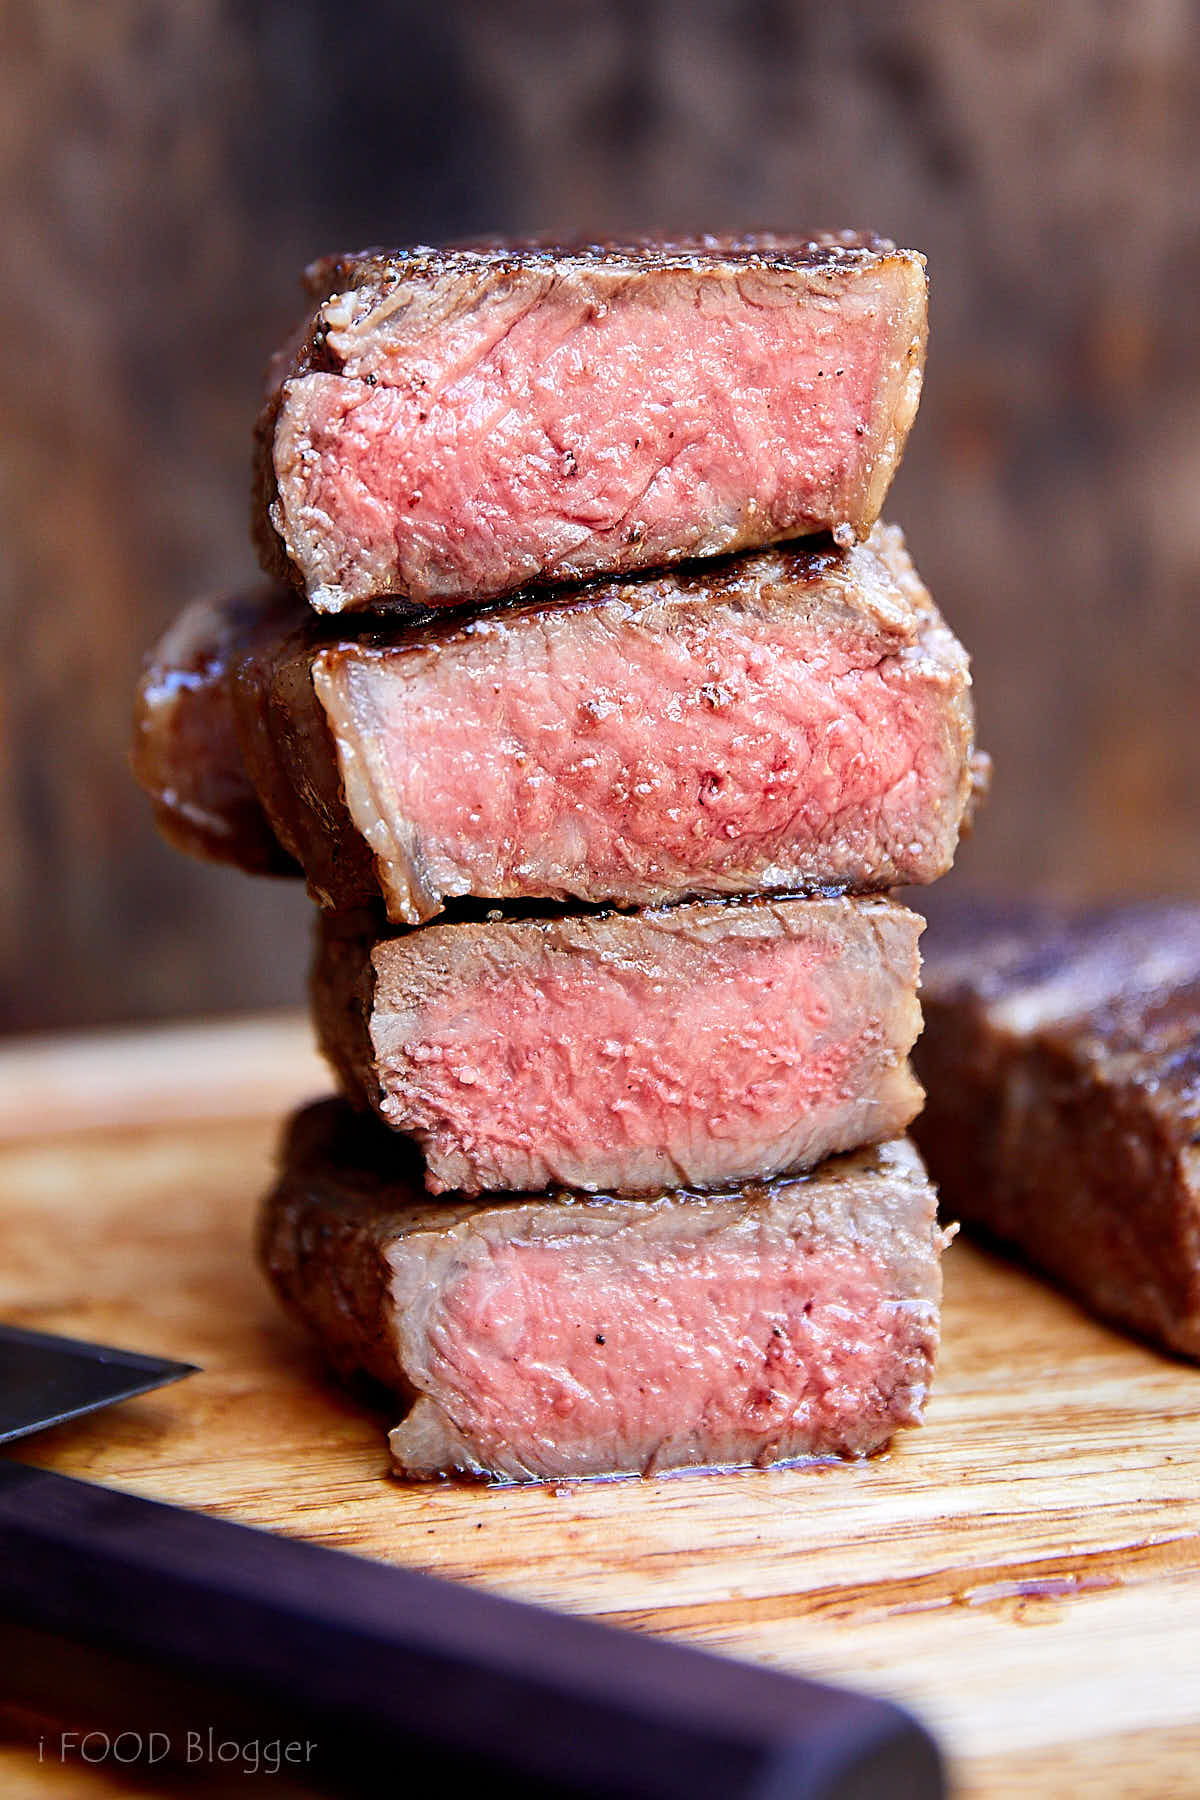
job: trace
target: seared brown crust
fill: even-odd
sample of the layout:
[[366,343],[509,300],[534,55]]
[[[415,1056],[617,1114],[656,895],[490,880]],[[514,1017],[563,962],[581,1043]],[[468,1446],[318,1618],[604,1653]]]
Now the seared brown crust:
[[[918,268],[924,286],[924,257],[876,234],[845,231],[797,235],[759,233],[736,237],[702,236],[671,241],[639,240],[571,244],[530,241],[505,244],[483,242],[444,249],[422,246],[392,250],[380,247],[316,259],[305,272],[304,287],[314,304],[267,366],[264,400],[255,424],[251,532],[264,571],[274,579],[304,589],[304,579],[291,560],[271,515],[280,497],[274,458],[275,435],[287,383],[313,373],[339,373],[340,365],[328,346],[325,308],[334,295],[354,298],[356,314],[362,315],[397,285],[459,274],[501,280],[532,270],[557,273],[595,268],[640,275],[657,270],[699,273],[731,263],[743,269],[805,271],[835,279],[850,271],[897,259]],[[411,614],[414,605],[403,593],[376,594],[372,604]],[[923,368],[928,326],[922,321],[912,354]],[[879,511],[884,497],[881,491],[868,517],[854,522],[862,537]],[[908,425],[901,430],[892,465],[898,462]],[[827,528],[838,521],[818,521],[811,529]]]
[[345,909],[367,904],[377,896],[374,856],[349,819],[332,733],[313,687],[312,666],[322,638],[307,609],[295,604],[302,616],[298,625],[293,612],[282,632],[249,648],[238,662],[231,687],[240,758],[276,839],[303,868],[311,894],[322,906]]
[[[383,1253],[396,1228],[395,1214],[421,1192],[419,1160],[408,1144],[391,1136],[381,1145],[376,1129],[340,1101],[328,1100],[300,1109],[286,1125],[281,1146],[279,1183],[264,1200],[257,1235],[259,1262],[288,1309],[315,1332],[328,1359],[344,1376],[362,1370],[407,1398],[412,1396],[387,1327],[388,1272]],[[448,1205],[445,1220],[452,1222],[457,1209]]]
[[[937,1228],[934,1194],[911,1147],[903,1140],[832,1160],[811,1175],[747,1184],[715,1195],[673,1190],[635,1201],[606,1195],[491,1196],[472,1202],[452,1197],[433,1201],[421,1191],[419,1170],[408,1146],[370,1118],[354,1114],[343,1101],[327,1100],[296,1113],[284,1133],[278,1181],[263,1203],[258,1230],[259,1261],[287,1310],[314,1333],[329,1361],[345,1375],[363,1369],[417,1407],[391,1436],[398,1472],[426,1479],[453,1472],[525,1480],[537,1472],[517,1464],[496,1469],[483,1464],[429,1390],[420,1313],[434,1306],[460,1251],[471,1239],[497,1244],[514,1239],[547,1243],[578,1233],[718,1231],[748,1211],[771,1211],[815,1249],[877,1258],[897,1302],[897,1338],[886,1386],[865,1400],[861,1415],[844,1440],[820,1446],[825,1454],[862,1455],[879,1448],[897,1426],[918,1422],[938,1345],[939,1256],[948,1238]],[[671,1460],[702,1464],[707,1459],[694,1452]],[[788,1453],[767,1443],[761,1461]]]
[[175,848],[206,859],[235,864],[251,873],[294,874],[299,872],[270,825],[243,762],[234,723],[232,683],[239,660],[256,644],[276,640],[298,609],[289,590],[262,588],[217,601],[202,600],[186,609],[147,656],[135,699],[131,768],[136,779],[151,798],[159,831]]
[[736,236],[704,234],[667,240],[643,237],[597,241],[534,237],[513,241],[486,238],[445,248],[421,246],[396,250],[377,245],[355,253],[337,253],[316,259],[304,270],[303,287],[315,302],[334,292],[351,291],[384,275],[409,279],[420,275],[433,276],[455,267],[475,269],[481,263],[501,274],[541,265],[556,273],[562,264],[621,268],[632,263],[638,271],[658,269],[700,271],[716,263],[735,263],[746,266],[817,269],[862,266],[897,252],[895,241],[872,232],[822,231],[809,235],[760,232]]
[[1192,1357],[1200,1357],[1200,906],[1147,905],[1070,914],[1014,902],[1000,907],[961,907],[930,929],[922,994],[927,1027],[914,1055],[929,1098],[915,1132],[950,1210],[1014,1248],[1103,1317]]
[[320,1050],[335,1073],[340,1093],[359,1111],[379,1106],[382,1096],[369,1028],[376,985],[371,953],[387,928],[373,909],[361,908],[350,911],[321,913],[314,926],[314,952],[309,974],[309,999]]
[[[526,595],[498,603],[467,623],[426,614],[418,625],[346,632],[322,623],[300,605],[282,620],[275,641],[262,640],[243,658],[234,684],[241,750],[261,802],[280,840],[305,869],[313,896],[324,906],[344,911],[372,903],[385,891],[396,923],[413,920],[411,893],[389,894],[389,857],[377,839],[378,858],[351,819],[338,766],[338,748],[314,688],[314,670],[335,671],[347,662],[415,656],[444,643],[461,651],[475,640],[483,649],[490,633],[507,634],[523,620],[559,620],[618,606],[623,615],[644,615],[669,632],[675,608],[721,605],[766,617],[783,604],[788,616],[858,639],[878,658],[918,657],[943,699],[946,758],[957,774],[920,833],[922,855],[899,866],[880,850],[875,879],[849,884],[862,892],[941,875],[949,865],[958,832],[979,798],[986,761],[972,746],[974,719],[966,658],[918,579],[898,530],[880,525],[867,544],[841,552],[828,539],[679,569],[668,574],[599,582],[549,601]],[[667,880],[661,891],[631,896],[592,892],[581,898],[625,904],[676,900],[690,890]],[[813,885],[842,886],[846,874],[824,861],[803,873]],[[497,883],[480,897],[512,899],[497,870]],[[425,917],[441,909],[436,894],[424,899]],[[750,872],[744,886],[758,885]]]

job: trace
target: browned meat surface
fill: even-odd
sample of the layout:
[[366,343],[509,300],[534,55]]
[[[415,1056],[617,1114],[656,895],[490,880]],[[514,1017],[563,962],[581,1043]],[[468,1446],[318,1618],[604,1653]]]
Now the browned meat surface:
[[990,908],[961,905],[928,933],[923,989],[926,1029],[914,1055],[929,1101],[915,1132],[948,1210],[1021,1253],[1103,1317],[1192,1357],[1200,1356],[1200,905],[1149,904],[1069,915],[1018,905]]
[[917,999],[919,917],[888,900],[794,899],[695,903],[636,913],[438,924],[382,940],[351,922],[325,916],[312,989],[319,1035],[348,1095],[416,1138],[425,1154],[430,1191],[534,1191],[554,1185],[642,1192],[668,1185],[709,1186],[812,1166],[826,1155],[903,1133],[922,1099],[904,1060],[921,1025]]
[[135,778],[152,799],[158,828],[173,846],[200,857],[232,863],[256,873],[296,873],[295,864],[276,838],[244,766],[236,730],[231,686],[234,667],[260,638],[274,639],[297,610],[288,593],[267,588],[218,601],[199,601],[185,610],[148,656],[136,695],[131,763]]
[[807,240],[770,237],[651,245],[380,251],[318,263],[309,274],[315,307],[274,363],[259,432],[257,533],[267,571],[298,583],[318,610],[335,612],[389,598],[436,607],[500,596],[535,582],[566,582],[745,549],[820,529],[863,537],[879,512],[919,402],[927,327],[924,258],[883,241],[844,234]]
[[303,865],[316,898],[341,910],[382,896],[395,923],[419,923],[456,896],[648,904],[707,894],[840,886],[863,891],[934,880],[950,866],[976,774],[968,661],[919,582],[897,530],[879,526],[868,543],[843,553],[831,545],[771,551],[683,572],[596,585],[559,602],[500,605],[465,624],[443,621],[353,637],[282,614],[274,639],[261,638],[238,674],[238,698],[244,758],[281,840]]
[[935,1222],[935,1195],[911,1146],[902,1140],[827,1163],[812,1176],[774,1180],[715,1195],[667,1191],[640,1199],[558,1196],[429,1201],[410,1150],[373,1120],[331,1100],[299,1113],[286,1136],[279,1182],[265,1202],[260,1224],[261,1260],[286,1305],[314,1331],[329,1358],[345,1372],[363,1368],[404,1398],[410,1409],[390,1437],[396,1471],[423,1480],[454,1473],[521,1481],[867,1454],[881,1447],[897,1427],[919,1422],[937,1348],[942,1237]]

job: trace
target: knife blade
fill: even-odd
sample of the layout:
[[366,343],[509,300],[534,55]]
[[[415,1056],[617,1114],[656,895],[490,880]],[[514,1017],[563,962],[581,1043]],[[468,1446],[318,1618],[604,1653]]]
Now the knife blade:
[[124,1399],[137,1396],[196,1372],[196,1365],[154,1357],[0,1323],[0,1443],[9,1442]]

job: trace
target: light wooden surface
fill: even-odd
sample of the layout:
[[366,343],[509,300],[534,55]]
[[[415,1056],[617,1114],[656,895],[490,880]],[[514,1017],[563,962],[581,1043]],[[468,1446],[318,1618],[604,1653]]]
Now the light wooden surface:
[[[135,1040],[42,1047],[40,1073],[56,1092],[91,1062],[94,1093],[110,1053],[120,1058],[107,1126],[36,1138],[22,1118],[0,1148],[0,1315],[22,1323],[190,1359],[204,1372],[176,1386],[31,1441],[20,1453],[45,1466],[740,1655],[865,1685],[908,1701],[934,1726],[954,1760],[961,1792],[975,1796],[1146,1795],[1200,1793],[1200,1373],[1107,1332],[1025,1277],[959,1243],[948,1253],[943,1357],[926,1427],[864,1466],[527,1490],[403,1486],[388,1476],[383,1417],[328,1380],[306,1342],[277,1312],[252,1263],[248,1241],[255,1200],[269,1178],[276,1121],[245,1117],[248,1095],[267,1089],[278,1105],[314,1091],[314,1065],[302,1029],[285,1021],[262,1034],[247,1026],[145,1040],[140,1061]],[[107,1794],[105,1779],[38,1768],[26,1750],[0,1752],[3,1793]],[[196,1061],[191,1119],[173,1123],[165,1114],[189,1045]],[[3,1089],[24,1092],[21,1068],[0,1062],[0,1119],[12,1120]],[[266,1047],[276,1059],[270,1072],[252,1066]]]

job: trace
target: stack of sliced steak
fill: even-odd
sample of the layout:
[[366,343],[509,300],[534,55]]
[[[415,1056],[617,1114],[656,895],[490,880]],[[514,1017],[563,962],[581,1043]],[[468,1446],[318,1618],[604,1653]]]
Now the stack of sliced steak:
[[369,253],[314,266],[311,310],[274,364],[258,432],[256,534],[273,586],[187,612],[150,658],[139,697],[134,766],[172,843],[254,871],[302,871],[320,911],[312,985],[313,1016],[342,1095],[297,1115],[261,1223],[261,1255],[275,1286],[340,1367],[379,1377],[408,1407],[391,1440],[399,1473],[537,1479],[868,1453],[920,1415],[937,1343],[941,1247],[934,1192],[905,1133],[923,1099],[907,1059],[918,1032],[919,918],[888,895],[946,872],[980,786],[967,659],[919,581],[899,531],[877,519],[918,404],[925,348],[925,263],[886,242],[843,234],[806,240]]

